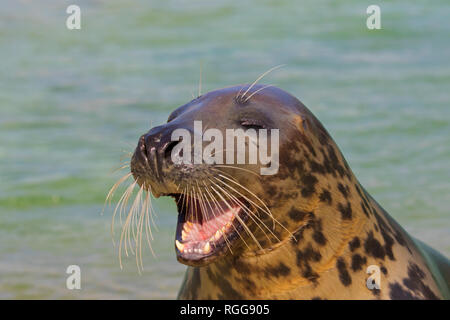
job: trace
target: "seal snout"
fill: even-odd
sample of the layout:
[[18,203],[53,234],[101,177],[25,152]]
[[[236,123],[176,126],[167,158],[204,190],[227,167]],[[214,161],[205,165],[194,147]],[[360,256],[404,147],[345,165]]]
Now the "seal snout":
[[154,127],[150,131],[139,138],[138,144],[133,155],[131,163],[131,170],[136,181],[141,185],[146,182],[150,183],[155,182],[163,183],[163,169],[168,166],[172,149],[176,143],[170,140],[170,133],[164,124],[163,126]]

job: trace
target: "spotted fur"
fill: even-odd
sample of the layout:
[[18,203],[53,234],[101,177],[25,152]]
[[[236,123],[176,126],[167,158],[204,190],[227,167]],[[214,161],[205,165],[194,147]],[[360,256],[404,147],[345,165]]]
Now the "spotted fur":
[[[423,253],[416,243],[363,188],[354,175],[336,144],[322,125],[302,103],[287,93],[275,87],[267,88],[256,94],[244,104],[234,98],[241,86],[214,91],[181,108],[205,113],[205,108],[211,108],[216,115],[212,128],[219,121],[228,125],[241,110],[257,110],[271,117],[272,125],[280,129],[281,142],[279,172],[275,175],[262,177],[260,181],[239,174],[239,181],[264,200],[274,215],[291,233],[276,225],[273,230],[279,242],[272,236],[268,237],[249,221],[249,227],[264,246],[262,250],[251,244],[247,247],[237,243],[232,252],[205,266],[189,267],[179,294],[180,299],[442,299],[448,291],[448,280],[438,280],[437,270],[430,267],[431,261]],[[370,265],[380,266],[381,290],[371,290],[365,285],[369,275],[365,272]],[[260,216],[267,225],[272,225],[269,216]],[[450,269],[448,260],[441,256],[444,263],[446,270]],[[252,92],[259,90],[262,86],[254,86]],[[183,110],[176,110],[176,115],[181,114]]]

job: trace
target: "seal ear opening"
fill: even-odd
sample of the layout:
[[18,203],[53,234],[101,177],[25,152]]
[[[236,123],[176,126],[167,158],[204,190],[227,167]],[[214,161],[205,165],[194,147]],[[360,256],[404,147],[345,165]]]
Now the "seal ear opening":
[[303,133],[308,130],[308,125],[306,119],[304,118],[300,115],[295,115],[293,121],[297,128]]

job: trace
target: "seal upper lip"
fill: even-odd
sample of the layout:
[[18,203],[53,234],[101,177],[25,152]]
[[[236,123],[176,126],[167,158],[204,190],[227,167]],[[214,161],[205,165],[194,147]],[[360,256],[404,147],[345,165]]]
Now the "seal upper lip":
[[247,219],[242,206],[237,204],[229,204],[223,201],[216,200],[212,201],[208,201],[181,194],[169,194],[176,200],[179,214],[175,242],[177,257],[179,261],[191,265],[195,265],[202,264],[222,254],[228,247],[231,251],[231,245],[238,236],[242,229],[240,221]]

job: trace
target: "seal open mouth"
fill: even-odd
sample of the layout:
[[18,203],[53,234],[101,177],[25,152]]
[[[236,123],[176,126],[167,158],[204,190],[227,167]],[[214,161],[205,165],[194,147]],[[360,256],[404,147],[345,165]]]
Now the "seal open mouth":
[[[231,249],[231,244],[239,235],[244,229],[242,225],[247,218],[243,208],[240,204],[216,200],[212,201],[200,200],[192,196],[188,196],[181,194],[169,194],[176,200],[179,213],[175,241],[176,251],[178,260],[188,264],[202,263],[218,256],[225,251],[227,247]],[[248,206],[244,200],[239,199],[239,202],[246,206]]]

